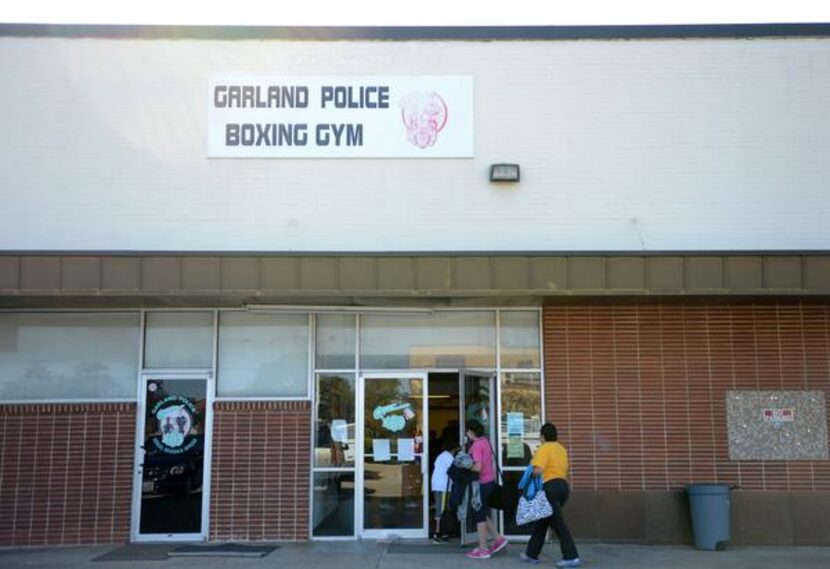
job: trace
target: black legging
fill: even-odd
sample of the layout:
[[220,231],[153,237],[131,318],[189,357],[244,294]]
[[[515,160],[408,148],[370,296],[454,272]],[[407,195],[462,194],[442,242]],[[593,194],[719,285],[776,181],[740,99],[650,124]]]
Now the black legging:
[[533,532],[527,546],[526,555],[537,560],[543,548],[549,525],[553,529],[559,540],[563,559],[568,560],[578,558],[578,553],[575,543],[562,515],[562,508],[567,501],[570,493],[569,486],[566,480],[559,478],[546,482],[543,487],[547,498],[553,508],[553,515],[535,522]]

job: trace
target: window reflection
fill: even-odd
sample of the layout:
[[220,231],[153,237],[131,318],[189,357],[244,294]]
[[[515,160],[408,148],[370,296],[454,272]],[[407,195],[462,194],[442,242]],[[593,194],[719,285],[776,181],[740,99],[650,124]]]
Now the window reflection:
[[509,535],[531,535],[534,525],[531,523],[520,526],[516,526],[516,511],[521,492],[518,488],[518,484],[524,472],[503,472],[504,480],[504,485],[507,490],[509,497],[506,508],[503,510],[504,518],[504,534]]
[[313,533],[314,537],[329,536],[352,536],[354,532],[354,472],[319,472],[314,474],[313,499]]
[[361,367],[367,369],[460,368],[494,368],[496,361],[496,320],[494,311],[448,311],[429,314],[396,314],[368,315],[361,317],[360,347]]
[[365,450],[364,461],[365,475],[363,495],[364,529],[415,529],[423,526],[423,480],[421,464],[423,457],[423,381],[418,378],[374,378],[366,380],[365,397]]
[[353,374],[320,374],[317,378],[316,396],[317,400],[316,422],[314,435],[315,467],[350,467],[355,465],[355,382]]
[[536,449],[539,445],[539,433],[542,423],[541,392],[541,378],[539,373],[503,373],[501,380],[501,428],[502,438],[500,442],[503,465],[519,467],[529,464]]
[[502,368],[539,368],[541,360],[539,325],[539,313],[535,311],[502,311],[500,315],[500,359]]
[[214,317],[212,312],[175,312],[149,312],[147,316],[144,355],[146,368],[208,368],[212,367],[214,336]]
[[140,534],[155,534],[199,533],[201,529],[202,493],[204,459],[206,408],[206,380],[187,379],[163,380],[149,379],[146,385],[146,405],[144,435],[144,453],[140,523]]
[[217,395],[224,397],[279,397],[306,396],[308,391],[308,316],[304,314],[282,314],[235,312],[222,312],[219,318],[217,388]]
[[355,367],[355,319],[354,315],[328,314],[319,314],[316,321],[316,368],[321,369],[351,369]]

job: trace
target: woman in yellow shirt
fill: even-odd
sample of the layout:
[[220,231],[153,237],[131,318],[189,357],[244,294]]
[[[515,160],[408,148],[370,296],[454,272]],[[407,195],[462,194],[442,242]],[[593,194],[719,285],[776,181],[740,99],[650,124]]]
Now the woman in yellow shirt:
[[561,568],[581,566],[576,545],[562,515],[562,509],[569,496],[570,490],[567,480],[569,464],[567,450],[557,440],[557,430],[553,424],[547,423],[542,426],[540,433],[541,446],[537,450],[532,460],[534,475],[542,476],[545,494],[553,509],[553,515],[536,522],[525,553],[521,553],[521,560],[533,564],[539,564],[539,556],[543,547],[548,527],[552,527],[559,540],[563,558],[554,564]]

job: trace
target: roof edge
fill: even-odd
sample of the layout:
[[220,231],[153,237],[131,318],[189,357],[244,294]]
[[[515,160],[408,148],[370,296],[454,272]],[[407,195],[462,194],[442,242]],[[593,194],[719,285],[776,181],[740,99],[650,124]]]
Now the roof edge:
[[830,37],[830,23],[774,23],[728,24],[570,26],[484,26],[358,27],[205,26],[153,25],[50,24],[0,23],[0,37],[44,37],[67,38],[237,40],[258,39],[322,41],[353,40],[453,40],[457,41],[520,40],[644,39],[741,38],[809,37]]

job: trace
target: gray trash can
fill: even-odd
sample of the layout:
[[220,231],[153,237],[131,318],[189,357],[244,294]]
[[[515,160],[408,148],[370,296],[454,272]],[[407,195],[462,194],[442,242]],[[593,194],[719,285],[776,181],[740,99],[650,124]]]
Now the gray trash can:
[[686,490],[689,497],[693,531],[696,547],[705,550],[722,550],[730,539],[730,486],[725,484],[693,484],[687,486]]

